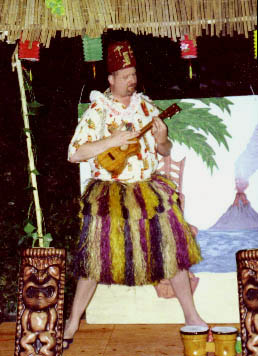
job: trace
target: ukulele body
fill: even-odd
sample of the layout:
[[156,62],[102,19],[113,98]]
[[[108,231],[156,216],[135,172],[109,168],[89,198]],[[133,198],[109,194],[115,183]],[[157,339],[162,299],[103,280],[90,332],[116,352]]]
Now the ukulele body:
[[[112,174],[112,176],[121,174],[125,167],[127,163],[128,158],[137,154],[140,153],[140,148],[141,148],[139,140],[152,126],[152,121],[142,128],[138,137],[137,138],[137,143],[129,144],[125,150],[123,147],[113,147],[105,151],[97,156],[97,160],[100,165],[105,169]],[[182,109],[178,105],[174,103],[169,107],[161,113],[159,114],[159,118],[163,120],[168,117],[172,116],[179,112]]]
[[140,151],[141,146],[139,140],[137,140],[137,143],[126,145],[128,147],[113,147],[98,155],[97,158],[98,163],[105,169],[111,173],[113,175],[117,175],[121,174],[125,167],[129,158],[130,157],[138,154]]

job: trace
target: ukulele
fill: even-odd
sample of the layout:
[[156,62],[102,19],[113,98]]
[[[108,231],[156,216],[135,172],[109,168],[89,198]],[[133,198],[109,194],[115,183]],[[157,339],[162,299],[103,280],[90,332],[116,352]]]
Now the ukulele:
[[[125,167],[127,163],[128,158],[132,156],[137,155],[140,151],[141,146],[139,140],[152,126],[153,122],[151,121],[141,129],[138,137],[133,139],[138,141],[131,144],[118,147],[113,147],[105,151],[97,156],[97,160],[100,165],[109,172],[113,175],[117,175],[121,174]],[[163,120],[174,115],[182,110],[178,105],[174,103],[165,110],[158,115],[159,118]]]

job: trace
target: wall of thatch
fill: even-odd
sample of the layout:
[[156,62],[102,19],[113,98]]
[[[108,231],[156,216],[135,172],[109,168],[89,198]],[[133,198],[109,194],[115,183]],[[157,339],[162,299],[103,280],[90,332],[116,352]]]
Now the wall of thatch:
[[167,36],[175,40],[179,37],[188,34],[190,38],[194,38],[202,34],[202,30],[206,30],[206,34],[215,35],[228,35],[232,36],[234,32],[248,36],[248,32],[253,30],[257,24],[257,0],[251,0],[93,0],[63,0],[65,15],[61,16],[53,14],[45,5],[45,0],[0,0],[0,31],[8,31],[7,37],[9,41],[14,41],[20,38],[32,40],[39,40],[45,47],[49,47],[51,38],[55,37],[56,31],[61,31],[63,37],[73,37],[86,34],[92,37],[99,37],[107,28],[120,29],[128,29],[137,34],[151,34],[162,37]]

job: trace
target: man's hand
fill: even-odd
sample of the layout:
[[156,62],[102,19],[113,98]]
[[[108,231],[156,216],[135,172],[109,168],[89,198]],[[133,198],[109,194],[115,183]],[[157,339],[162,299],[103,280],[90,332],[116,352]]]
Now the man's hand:
[[163,121],[158,117],[154,117],[153,120],[152,132],[154,136],[155,140],[157,144],[162,144],[166,142],[167,138],[167,127]]
[[138,142],[136,141],[138,140],[133,140],[141,133],[138,131],[125,131],[121,130],[124,125],[122,124],[118,129],[114,130],[114,131],[111,135],[105,139],[110,141],[109,142],[110,147],[119,147],[121,146],[130,144]]
[[113,147],[119,147],[129,145],[137,142],[137,140],[133,140],[141,133],[138,131],[121,131],[122,125],[109,136],[100,140],[91,142],[87,142],[81,145],[75,153],[71,156],[70,161],[72,163],[84,161],[94,157]]
[[158,153],[164,156],[168,156],[170,154],[171,146],[172,148],[172,144],[168,139],[168,135],[167,137],[168,130],[166,124],[158,117],[154,117],[153,120],[152,133],[155,139],[155,141],[157,145],[157,149]]

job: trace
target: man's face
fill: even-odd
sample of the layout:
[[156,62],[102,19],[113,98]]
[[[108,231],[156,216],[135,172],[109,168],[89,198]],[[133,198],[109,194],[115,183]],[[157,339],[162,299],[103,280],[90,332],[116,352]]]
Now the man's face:
[[112,93],[116,96],[121,97],[131,96],[135,91],[137,83],[137,78],[136,71],[135,67],[132,67],[128,68],[119,70],[111,75],[110,74],[109,80]]

